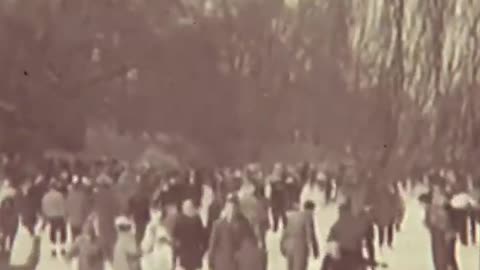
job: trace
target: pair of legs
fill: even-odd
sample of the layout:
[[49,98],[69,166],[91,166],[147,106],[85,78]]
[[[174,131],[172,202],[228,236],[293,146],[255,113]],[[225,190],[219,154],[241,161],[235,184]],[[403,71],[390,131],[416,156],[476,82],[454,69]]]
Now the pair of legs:
[[62,217],[51,217],[53,218],[49,218],[48,222],[50,226],[50,240],[53,245],[52,256],[56,256],[59,251],[62,255],[65,253],[65,246],[67,238],[67,225],[65,219]]
[[286,211],[284,208],[278,207],[272,207],[273,226],[273,230],[275,233],[278,229],[280,222],[284,223],[283,224],[283,228],[285,228],[287,224],[287,218]]
[[378,226],[378,243],[380,247],[382,247],[386,244],[389,246],[387,247],[392,247],[394,239],[395,225],[393,223],[386,226]]

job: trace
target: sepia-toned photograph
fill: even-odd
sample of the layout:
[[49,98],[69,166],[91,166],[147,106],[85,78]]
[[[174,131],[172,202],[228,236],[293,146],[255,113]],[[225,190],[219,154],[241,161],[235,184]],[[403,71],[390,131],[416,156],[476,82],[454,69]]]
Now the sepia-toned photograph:
[[478,270],[480,265],[480,0],[0,0],[0,270]]

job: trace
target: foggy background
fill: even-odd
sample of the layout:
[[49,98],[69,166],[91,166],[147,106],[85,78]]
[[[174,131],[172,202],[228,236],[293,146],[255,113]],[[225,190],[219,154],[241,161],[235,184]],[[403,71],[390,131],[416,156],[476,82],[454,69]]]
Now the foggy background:
[[108,154],[129,156],[153,143],[170,147],[172,152],[188,161],[212,164],[233,164],[246,161],[269,161],[273,158],[299,160],[337,156],[340,160],[350,155],[360,157],[365,166],[394,167],[434,159],[439,162],[471,160],[477,155],[479,128],[478,86],[480,59],[477,48],[479,34],[480,6],[475,0],[403,0],[381,1],[349,0],[301,0],[284,2],[276,0],[69,0],[18,1],[1,1],[0,28],[0,90],[2,147],[34,156],[49,150],[89,155]]

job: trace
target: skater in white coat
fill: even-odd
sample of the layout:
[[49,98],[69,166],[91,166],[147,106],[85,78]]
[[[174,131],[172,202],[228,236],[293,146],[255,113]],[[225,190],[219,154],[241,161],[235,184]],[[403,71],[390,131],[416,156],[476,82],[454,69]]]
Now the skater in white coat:
[[147,226],[141,245],[141,249],[145,255],[142,260],[142,270],[154,270],[159,269],[170,270],[174,270],[174,265],[173,242],[171,232],[165,224],[163,214],[161,210],[152,210],[151,220]]

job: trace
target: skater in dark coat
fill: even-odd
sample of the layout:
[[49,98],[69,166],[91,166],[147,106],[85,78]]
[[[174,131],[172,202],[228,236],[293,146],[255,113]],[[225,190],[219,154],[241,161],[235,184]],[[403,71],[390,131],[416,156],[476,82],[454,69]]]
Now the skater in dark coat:
[[430,232],[434,266],[435,266],[435,270],[439,270],[458,269],[453,248],[454,248],[455,238],[455,232],[448,208],[445,194],[439,186],[434,186],[433,191],[431,194],[431,201],[427,206],[425,223]]
[[319,257],[318,242],[315,234],[313,214],[316,205],[311,201],[306,200],[303,211],[298,211],[294,213],[289,217],[287,226],[283,232],[281,239],[280,246],[282,254],[287,260],[287,270],[306,270],[308,266],[308,260],[311,255],[315,258]]
[[115,219],[119,214],[119,208],[113,188],[109,185],[109,181],[107,179],[99,181],[101,182],[93,196],[94,196],[94,209],[93,214],[98,220],[98,233],[99,241],[102,246],[104,255],[109,259],[111,259],[113,250],[113,246],[116,240],[116,232],[114,223]]
[[328,239],[330,249],[324,259],[322,265],[321,270],[363,270],[367,269],[367,266],[376,266],[376,262],[365,258],[362,253],[362,242],[369,229],[369,221],[365,215],[358,215],[353,212],[350,206],[350,201],[340,207],[339,212],[339,217],[332,227]]
[[283,179],[273,178],[271,182],[271,196],[270,200],[273,219],[273,230],[275,233],[278,229],[281,221],[284,229],[287,224],[287,218],[286,213],[288,206],[288,199],[287,188],[286,184]]
[[195,210],[193,200],[187,200],[183,203],[182,212],[178,218],[174,228],[174,236],[177,246],[177,255],[180,261],[180,265],[186,270],[196,270],[202,268],[203,256],[206,249],[206,243],[205,228],[204,228],[200,217]]
[[0,227],[2,235],[2,239],[0,250],[4,252],[9,253],[13,245],[13,243],[17,229],[17,227],[19,220],[17,211],[15,207],[15,201],[13,197],[8,197],[1,202],[0,209]]
[[236,202],[235,198],[228,196],[220,218],[214,222],[211,235],[209,241],[209,250],[208,255],[209,269],[214,270],[238,270],[237,260],[236,256],[238,252],[240,244],[240,240],[238,238],[238,224],[237,219],[239,214],[238,206],[238,202]]

